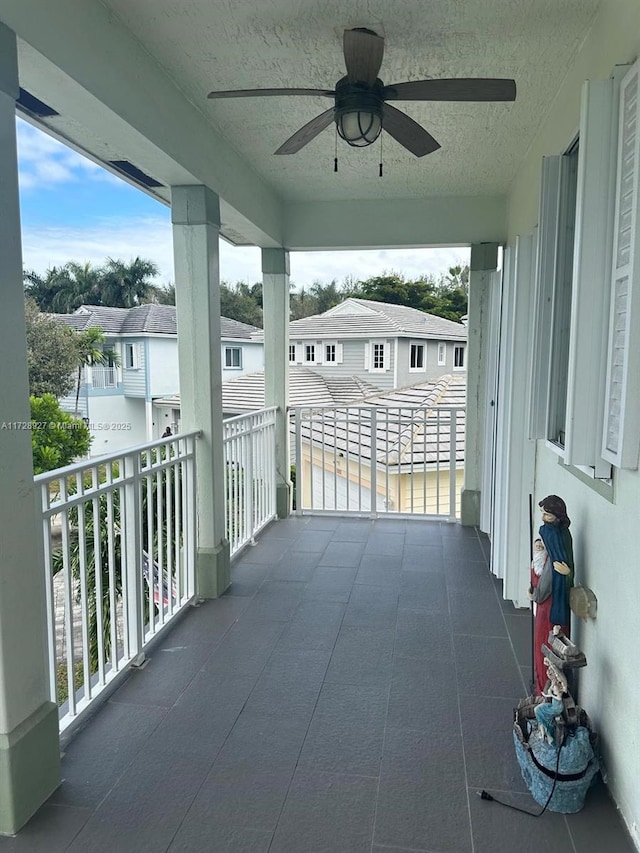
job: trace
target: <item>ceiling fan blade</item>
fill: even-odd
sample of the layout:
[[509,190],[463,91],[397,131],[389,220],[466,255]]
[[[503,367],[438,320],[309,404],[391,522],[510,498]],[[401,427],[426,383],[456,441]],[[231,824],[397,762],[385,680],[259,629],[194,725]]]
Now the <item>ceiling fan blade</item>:
[[354,83],[365,83],[369,85],[373,84],[377,78],[382,62],[384,51],[384,39],[368,29],[352,29],[344,31],[343,44],[344,56],[349,82]]
[[287,140],[274,152],[276,155],[296,153],[311,141],[334,120],[334,109],[333,107],[317,116],[301,128]]
[[384,87],[383,96],[384,100],[445,101],[467,101],[471,102],[498,101],[514,101],[516,97],[516,85],[514,80],[510,79],[484,78],[460,78],[458,79],[431,79],[419,81],[405,82]]
[[415,156],[420,157],[438,150],[441,146],[430,134],[409,116],[386,103],[384,106],[382,126],[384,131],[388,133]]
[[333,97],[335,94],[334,90],[318,89],[296,89],[277,88],[275,89],[264,89],[221,91],[215,91],[211,92],[206,96],[210,99],[220,99],[240,97],[282,96],[294,95],[311,96],[326,96]]

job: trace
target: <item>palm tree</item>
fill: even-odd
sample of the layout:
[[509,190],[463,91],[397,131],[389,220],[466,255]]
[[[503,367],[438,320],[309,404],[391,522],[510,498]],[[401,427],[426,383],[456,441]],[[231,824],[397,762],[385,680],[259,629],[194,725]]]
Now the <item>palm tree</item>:
[[92,268],[90,263],[86,262],[82,264],[71,261],[60,267],[51,267],[43,276],[31,271],[24,271],[25,291],[26,295],[34,299],[39,306],[41,311],[52,313],[70,313],[84,303],[93,301],[98,290],[101,273],[100,269]]
[[42,275],[32,270],[24,270],[23,277],[26,296],[34,300],[42,312],[54,312],[53,302],[60,288],[66,285],[67,273],[64,267],[54,267],[50,268]]
[[82,264],[72,261],[62,267],[64,274],[59,283],[58,289],[52,300],[53,310],[60,313],[71,313],[84,303],[92,303],[95,297],[101,275],[101,270],[97,268],[92,268],[89,262]]
[[151,294],[153,286],[151,279],[158,275],[159,270],[154,262],[137,257],[128,263],[121,260],[109,258],[102,272],[101,290],[102,304],[106,306],[130,308],[145,302]]

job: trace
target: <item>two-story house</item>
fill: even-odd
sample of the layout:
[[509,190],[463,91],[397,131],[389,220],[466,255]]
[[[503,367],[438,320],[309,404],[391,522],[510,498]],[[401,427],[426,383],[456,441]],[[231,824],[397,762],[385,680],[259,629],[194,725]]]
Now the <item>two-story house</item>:
[[[99,326],[105,334],[104,349],[107,355],[106,362],[85,368],[77,398],[77,413],[88,421],[92,435],[91,456],[99,455],[160,437],[168,426],[175,433],[179,427],[179,394],[177,326],[175,306],[150,303],[128,309],[87,305],[80,306],[73,314],[53,315],[77,331]],[[221,318],[222,376],[223,380],[262,369],[264,365],[262,342],[251,338],[258,331],[256,327],[227,318]],[[72,412],[76,410],[76,390],[61,401],[62,408]]]
[[467,330],[464,325],[408,307],[355,298],[350,298],[321,314],[290,322],[289,329],[289,364],[311,367],[323,376],[360,376],[382,389],[398,388],[433,380],[443,375],[465,370]]

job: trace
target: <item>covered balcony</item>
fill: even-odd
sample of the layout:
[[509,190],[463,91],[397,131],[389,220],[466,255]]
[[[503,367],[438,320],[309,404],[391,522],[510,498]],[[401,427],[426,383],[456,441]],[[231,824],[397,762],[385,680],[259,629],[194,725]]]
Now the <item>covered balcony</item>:
[[540,811],[527,793],[515,757],[512,739],[512,708],[528,692],[530,615],[503,601],[501,585],[490,573],[487,536],[454,523],[414,520],[296,516],[272,523],[232,564],[230,589],[221,597],[188,607],[170,631],[148,646],[145,666],[129,671],[125,681],[63,747],[61,786],[15,839],[0,839],[0,850],[39,853],[223,851],[384,853],[388,851],[450,851],[454,853],[525,850],[632,851],[621,820],[602,783],[589,792],[586,810],[576,815],[545,814],[537,820],[477,796],[483,788],[512,805]]
[[[0,358],[0,850],[47,851],[382,851],[629,850],[640,842],[637,637],[640,606],[637,595],[640,403],[640,257],[638,93],[640,40],[637,1],[408,3],[176,4],[166,0],[0,0]],[[34,481],[29,430],[5,425],[29,423],[15,110],[171,207],[180,361],[181,434],[66,473],[73,482],[55,489]],[[378,517],[401,505],[404,489],[378,503],[380,453],[369,455],[369,504],[347,519],[333,505],[324,516],[292,516],[288,383],[289,257],[295,251],[460,246],[471,246],[463,484],[449,474],[445,520],[426,519],[426,476],[422,519]],[[590,664],[579,676],[579,698],[598,730],[607,786],[591,791],[585,811],[569,818],[548,813],[536,820],[476,796],[481,787],[517,806],[528,801],[512,754],[512,706],[528,690],[529,497],[562,495],[572,518],[576,579],[597,598],[597,613],[571,627]],[[265,331],[265,411],[226,430],[222,422],[219,240],[261,248]],[[343,32],[355,29],[384,36],[385,52],[362,56],[359,73],[384,75],[367,85],[375,120],[385,123],[381,167],[378,146],[350,146],[328,129],[335,117],[344,137],[347,104],[332,89],[344,73]],[[517,99],[494,103],[465,101],[477,84],[434,84],[435,79],[515,79]],[[207,99],[207,92],[260,87],[327,87],[310,96]],[[401,103],[406,119],[398,119],[390,104],[402,81],[422,81],[432,100]],[[316,423],[307,424],[309,469],[327,473],[327,454],[344,452],[337,441],[319,460]],[[56,566],[68,621],[60,637],[52,626]],[[60,707],[56,647],[64,639],[67,695]],[[272,154],[307,123],[297,154]],[[51,546],[52,526],[62,519],[62,544]],[[450,449],[459,438],[453,420],[448,425]]]

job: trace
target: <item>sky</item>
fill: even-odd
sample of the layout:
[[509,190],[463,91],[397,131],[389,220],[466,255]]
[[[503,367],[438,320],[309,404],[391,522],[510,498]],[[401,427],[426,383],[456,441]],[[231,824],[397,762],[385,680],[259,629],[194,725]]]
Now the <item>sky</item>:
[[[22,120],[17,118],[18,148],[24,268],[40,273],[71,260],[100,266],[108,256],[127,261],[137,256],[154,261],[160,269],[159,284],[173,282],[172,242],[169,208]],[[443,249],[318,252],[292,252],[290,256],[291,280],[295,288],[307,287],[316,281],[327,283],[334,279],[341,283],[348,275],[360,280],[392,271],[400,273],[409,279],[427,274],[444,275],[450,266],[469,263],[469,248]],[[220,240],[220,278],[230,283],[241,281],[251,284],[261,280],[260,250],[256,247],[234,247]]]

